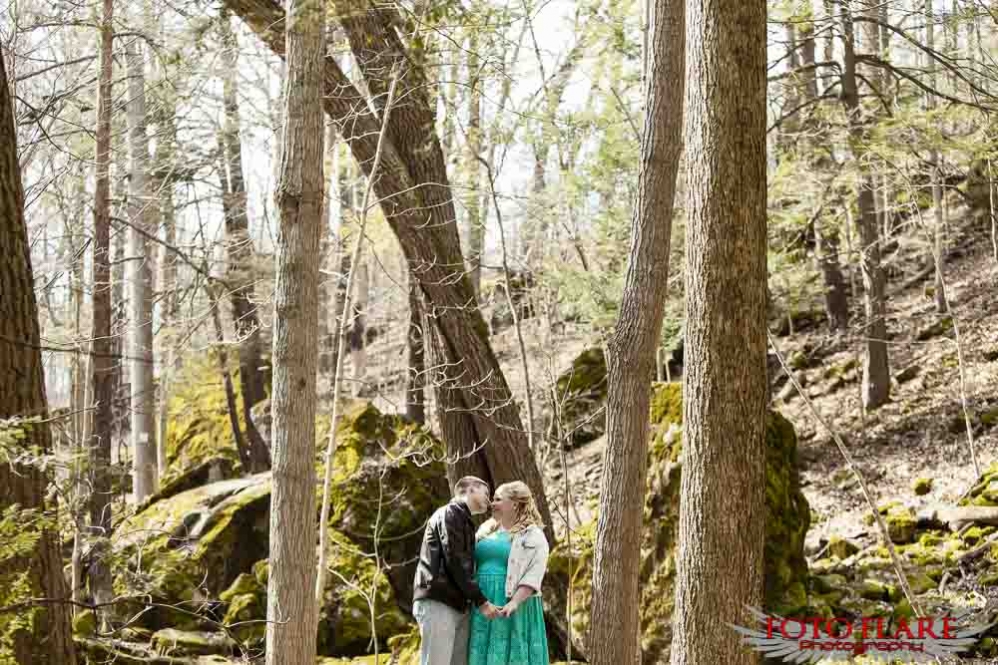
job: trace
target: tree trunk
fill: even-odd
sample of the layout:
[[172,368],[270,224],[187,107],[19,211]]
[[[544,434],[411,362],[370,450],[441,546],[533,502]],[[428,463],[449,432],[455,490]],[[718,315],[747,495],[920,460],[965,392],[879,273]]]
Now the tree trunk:
[[467,127],[467,138],[465,168],[465,176],[468,182],[465,197],[465,223],[466,255],[472,287],[477,298],[481,299],[481,262],[483,249],[484,225],[481,202],[481,165],[479,161],[482,151],[482,131],[481,127],[482,115],[481,101],[482,97],[479,57],[477,51],[479,47],[477,31],[473,28],[470,32],[468,50],[466,58],[469,94],[469,117]]
[[325,5],[318,0],[288,0],[285,25],[288,49],[284,104],[283,138],[276,201],[280,214],[276,253],[276,280],[274,296],[273,380],[272,400],[273,482],[270,527],[270,570],[267,602],[266,659],[267,665],[313,665],[316,653],[316,607],[314,600],[316,569],[315,430],[319,267],[323,230],[323,76]]
[[[934,297],[937,312],[941,314],[947,312],[947,305],[943,275],[945,234],[945,227],[943,221],[943,194],[941,182],[941,155],[937,149],[933,148],[929,152],[931,191],[934,209],[933,244],[931,258],[935,266]],[[935,46],[935,18],[931,0],[926,0],[924,5],[926,24],[926,47],[932,51]],[[936,103],[934,95],[925,93],[925,107],[930,113],[935,109]],[[934,89],[939,90],[937,77],[934,72],[930,76],[930,86]],[[934,70],[937,64],[930,60],[927,65]]]
[[818,219],[815,224],[816,251],[819,267],[823,276],[825,306],[829,322],[829,326],[832,331],[844,331],[848,329],[849,315],[848,296],[845,281],[838,258],[839,244],[838,231],[833,224],[826,220]]
[[639,575],[649,424],[650,382],[653,376],[667,290],[668,264],[677,172],[682,148],[682,105],[684,86],[684,0],[657,0],[649,6],[649,64],[645,90],[646,106],[638,197],[632,224],[630,256],[617,326],[607,345],[608,397],[606,412],[607,447],[604,457],[594,561],[589,657],[594,665],[614,665],[640,662]]
[[158,473],[161,478],[167,470],[166,449],[166,437],[169,408],[170,385],[175,371],[179,368],[179,355],[175,346],[178,340],[175,328],[179,318],[179,299],[177,293],[177,259],[170,249],[177,246],[177,230],[174,203],[174,158],[177,139],[176,132],[176,100],[173,92],[164,85],[165,90],[159,102],[162,106],[162,120],[156,144],[155,158],[157,178],[154,188],[160,192],[159,209],[164,241],[159,260],[160,276],[159,295],[161,299],[161,329],[166,333],[161,335],[162,346],[166,352],[166,361],[161,366],[159,405]]
[[127,278],[129,289],[129,323],[128,346],[131,397],[130,402],[131,425],[130,430],[133,464],[133,493],[135,502],[139,503],[156,491],[158,470],[155,422],[156,406],[153,372],[153,297],[152,290],[153,260],[145,235],[155,232],[154,204],[147,187],[147,172],[149,160],[149,149],[146,131],[146,116],[144,56],[137,37],[126,43],[126,62],[128,77],[128,93],[127,112],[130,162],[128,251]]
[[91,281],[93,290],[92,375],[94,408],[92,438],[90,442],[90,539],[89,586],[91,596],[96,603],[109,602],[112,596],[112,583],[109,562],[108,540],[112,526],[110,465],[113,424],[112,405],[116,367],[111,334],[112,305],[111,300],[110,229],[110,170],[112,82],[113,0],[104,0],[101,30],[96,146],[96,171],[94,217],[94,250]]
[[[825,306],[831,331],[844,331],[848,328],[849,316],[848,296],[838,254],[839,242],[837,229],[819,214],[815,222],[816,256],[823,280]],[[818,87],[815,67],[815,52],[814,23],[804,23],[801,28],[801,63],[803,70],[805,101],[814,101],[818,95]],[[808,114],[805,128],[808,139],[808,151],[816,157],[811,160],[813,168],[827,178],[833,177],[828,159],[824,154],[828,134],[825,123],[816,120],[816,114]]]
[[890,384],[888,353],[886,343],[886,306],[885,279],[881,264],[879,230],[874,199],[875,193],[875,181],[865,154],[866,128],[859,101],[857,82],[854,32],[849,0],[842,4],[842,23],[844,39],[844,69],[842,77],[842,97],[849,120],[850,144],[859,173],[858,190],[858,229],[861,248],[861,269],[864,287],[864,300],[866,323],[864,334],[866,350],[863,366],[863,388],[862,393],[864,408],[873,410],[889,400]]
[[238,44],[231,28],[229,13],[223,9],[220,16],[220,28],[222,45],[223,101],[225,116],[222,132],[222,142],[228,174],[229,189],[223,196],[227,201],[225,216],[225,227],[227,258],[225,280],[231,289],[230,296],[236,333],[239,340],[239,376],[244,416],[251,461],[249,472],[256,473],[270,469],[270,454],[255,424],[251,408],[266,398],[265,381],[262,366],[259,317],[254,302],[253,272],[254,250],[248,229],[247,198],[241,158],[240,123],[236,76],[238,71]]
[[406,388],[406,415],[411,421],[421,424],[425,424],[425,396],[424,392],[426,367],[425,362],[424,329],[423,311],[418,286],[415,279],[410,276],[408,289],[409,321],[407,339],[407,366],[408,370]]
[[746,665],[758,662],[757,655],[719,627],[734,622],[751,626],[746,606],[762,606],[764,530],[766,518],[765,435],[767,396],[766,301],[767,297],[766,84],[766,4],[764,0],[688,0],[686,134],[689,154],[683,435],[676,587],[671,661],[672,665]]
[[[463,274],[463,258],[455,220],[453,200],[440,143],[434,132],[434,116],[425,87],[425,71],[409,66],[399,82],[398,98],[407,101],[393,109],[374,192],[428,303],[427,316],[434,320],[441,334],[440,348],[444,353],[460,410],[449,413],[468,422],[448,430],[469,435],[459,439],[445,438],[450,458],[478,456],[495,484],[521,479],[534,491],[549,541],[555,543],[550,510],[543,489],[543,482],[529,446],[517,405],[489,342],[486,325],[477,306],[469,278]],[[407,52],[393,26],[402,20],[394,8],[361,0],[357,6],[334,5],[376,104],[387,98],[387,72],[395,55]],[[372,166],[380,132],[380,117],[376,114],[358,114],[357,109],[366,107],[365,99],[332,58],[326,58],[324,108],[367,176]],[[275,26],[283,19],[280,7],[272,0],[224,0],[277,54],[284,54],[284,36]]]
[[361,395],[365,387],[366,363],[366,312],[369,300],[370,280],[367,261],[361,260],[355,268],[357,272],[356,281],[356,291],[351,303],[352,323],[348,339],[349,343],[352,374],[352,388],[351,393],[355,396]]
[[[0,284],[4,293],[0,300],[0,419],[19,418],[38,418],[42,421],[22,431],[27,435],[18,444],[26,448],[36,446],[44,453],[51,452],[51,432],[47,423],[48,413],[40,345],[39,321],[27,228],[24,217],[24,197],[18,155],[12,96],[8,88],[6,66],[0,49],[0,247],[4,248],[5,258],[0,264]],[[59,535],[46,529],[41,531],[29,557],[0,557],[0,581],[27,573],[26,597],[57,599],[54,603],[38,605],[33,614],[22,613],[21,618],[31,617],[13,636],[9,648],[14,661],[20,665],[75,665],[76,658],[70,623],[70,607],[60,602],[68,597],[59,550]],[[0,463],[0,511],[18,505],[21,510],[38,510],[47,517],[51,508],[46,502],[47,482],[45,475],[37,467]]]

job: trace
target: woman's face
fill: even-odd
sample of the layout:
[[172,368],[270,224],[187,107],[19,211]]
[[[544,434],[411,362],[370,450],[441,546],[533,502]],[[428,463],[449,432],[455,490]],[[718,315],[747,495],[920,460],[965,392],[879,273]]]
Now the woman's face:
[[515,505],[513,501],[498,493],[492,503],[493,513],[493,517],[501,523],[513,518],[515,514]]

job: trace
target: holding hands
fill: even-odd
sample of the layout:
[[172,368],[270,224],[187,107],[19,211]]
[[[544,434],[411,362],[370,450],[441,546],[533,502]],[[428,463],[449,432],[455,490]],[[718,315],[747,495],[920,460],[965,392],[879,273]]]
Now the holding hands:
[[511,600],[502,607],[498,607],[490,602],[487,602],[480,607],[481,614],[488,619],[503,618],[509,618],[516,610],[519,604],[516,600]]

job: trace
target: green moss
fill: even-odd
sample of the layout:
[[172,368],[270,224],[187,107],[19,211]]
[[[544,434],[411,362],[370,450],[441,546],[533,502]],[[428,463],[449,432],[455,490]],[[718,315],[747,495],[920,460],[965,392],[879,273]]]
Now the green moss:
[[916,516],[911,509],[901,506],[895,506],[890,509],[885,517],[885,521],[888,529],[889,536],[894,543],[911,543],[915,538],[917,523]]
[[908,581],[911,589],[914,594],[922,594],[936,589],[938,585],[929,575],[924,572],[916,572],[908,575]]
[[951,316],[946,316],[919,332],[916,336],[917,341],[925,341],[944,334],[952,330],[953,322]]
[[[160,485],[168,487],[187,472],[213,459],[227,460],[227,467],[237,474],[241,469],[230,420],[221,373],[215,353],[206,353],[199,359],[185,364],[180,374],[171,384],[165,445],[167,468]],[[239,401],[238,365],[231,368],[233,374],[233,386]],[[236,409],[240,428],[246,428],[241,409]]]
[[827,552],[832,556],[842,559],[846,559],[859,551],[859,547],[854,543],[848,540],[833,535],[829,540],[827,547]]
[[235,650],[235,644],[223,634],[209,633],[205,632],[176,630],[171,628],[156,632],[152,637],[152,647],[158,655],[171,656],[182,656],[220,654],[232,654]]
[[95,614],[93,610],[85,610],[76,613],[72,620],[72,628],[74,636],[78,636],[85,637],[94,635],[97,628],[97,623]]
[[998,408],[992,408],[981,413],[979,417],[980,421],[985,427],[990,428],[997,424],[998,424]]
[[919,496],[923,496],[931,492],[933,484],[933,480],[930,478],[926,478],[922,477],[915,480],[913,487],[914,493]]
[[845,378],[850,372],[854,372],[858,367],[858,360],[854,357],[841,363],[828,367],[823,374],[823,378],[827,379],[840,378]]

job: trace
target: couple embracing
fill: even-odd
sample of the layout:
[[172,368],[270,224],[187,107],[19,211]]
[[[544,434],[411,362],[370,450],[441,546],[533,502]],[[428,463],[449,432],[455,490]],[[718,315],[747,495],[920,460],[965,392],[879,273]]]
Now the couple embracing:
[[[421,637],[421,665],[536,665],[549,663],[541,593],[541,584],[546,570],[549,547],[534,499],[527,485],[519,481],[499,485],[492,502],[487,482],[467,475],[456,483],[453,499],[434,513],[426,525],[415,578],[413,613],[419,625]],[[491,503],[493,515],[476,532],[472,516],[486,514]]]

